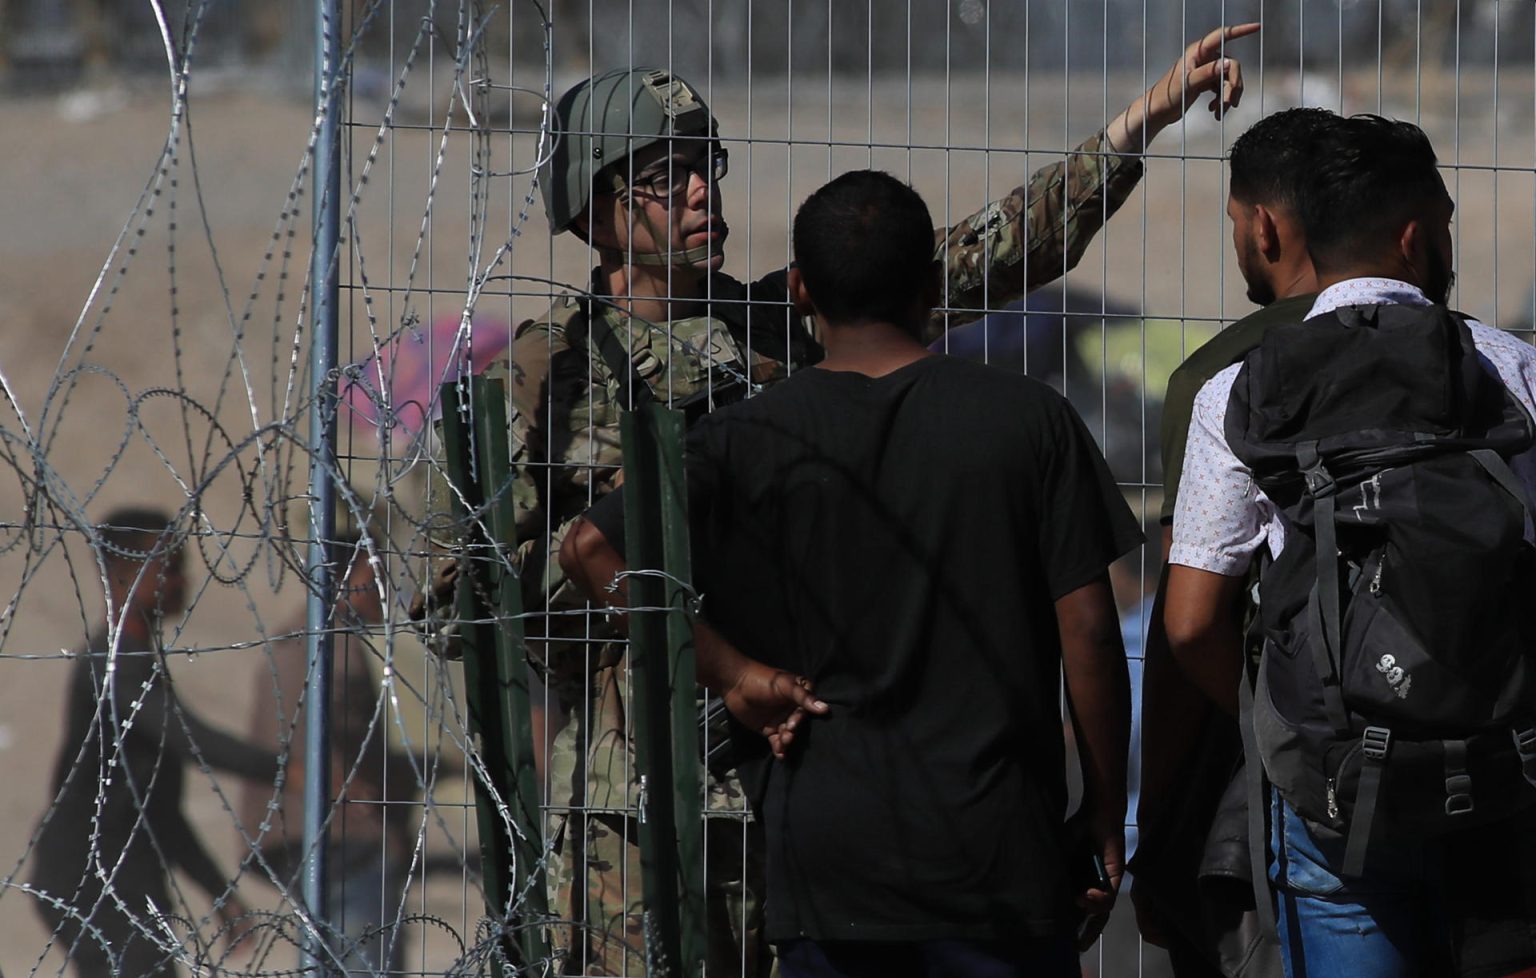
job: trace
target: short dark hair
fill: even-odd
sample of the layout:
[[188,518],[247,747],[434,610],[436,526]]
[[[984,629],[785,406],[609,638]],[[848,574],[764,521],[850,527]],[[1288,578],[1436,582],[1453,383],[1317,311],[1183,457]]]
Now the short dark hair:
[[337,532],[335,538],[326,544],[326,558],[333,574],[339,576],[348,572],[356,559],[367,561],[367,554],[361,543],[361,535],[355,528]]
[[1376,254],[1403,225],[1449,199],[1431,143],[1423,131],[1414,124],[1361,113],[1316,131],[1308,143],[1312,155],[1300,200],[1299,215],[1314,265],[1321,271],[1338,268],[1364,254]]
[[166,511],[156,508],[140,506],[122,506],[108,512],[97,525],[96,529],[101,548],[107,560],[142,562],[149,559],[157,551],[174,550],[174,520]]
[[1229,153],[1229,191],[1232,196],[1243,203],[1280,207],[1296,214],[1303,183],[1314,157],[1310,147],[1314,136],[1343,121],[1342,117],[1327,109],[1302,107],[1275,112],[1255,123],[1234,141]]
[[935,250],[933,222],[924,201],[911,187],[885,172],[861,169],[843,174],[817,190],[799,208],[792,227],[795,263],[818,310],[831,322],[885,321],[900,324],[911,315],[913,303],[927,290]]

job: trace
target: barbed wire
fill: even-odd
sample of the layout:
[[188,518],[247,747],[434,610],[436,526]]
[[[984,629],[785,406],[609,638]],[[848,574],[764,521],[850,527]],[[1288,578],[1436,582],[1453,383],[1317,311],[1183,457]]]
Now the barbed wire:
[[[540,685],[581,687],[565,701],[589,738],[612,732],[587,726],[604,695],[632,703],[629,677],[601,689],[592,671],[614,653],[615,623],[585,604],[507,611],[489,583],[526,567],[530,553],[497,537],[492,516],[522,489],[511,474],[483,480],[485,499],[472,500],[446,473],[433,421],[445,382],[468,406],[468,376],[504,353],[514,329],[498,317],[584,293],[543,235],[530,233],[541,169],[554,155],[555,5],[544,0],[396,0],[351,3],[345,22],[325,25],[345,39],[328,95],[345,103],[345,176],[338,187],[315,187],[323,114],[305,109],[295,123],[269,206],[243,249],[219,222],[218,156],[204,136],[225,107],[196,99],[211,2],[143,1],[165,72],[155,76],[153,160],[76,311],[58,356],[37,378],[0,369],[0,658],[30,701],[62,691],[66,708],[0,719],[0,739],[36,755],[51,740],[33,725],[65,726],[64,748],[11,776],[11,796],[36,795],[0,865],[0,926],[35,937],[0,949],[6,974],[58,974],[104,961],[195,975],[298,976],[300,948],[317,945],[328,970],[456,975],[552,974],[612,950],[644,962],[608,921],[573,919],[580,888],[567,860],[586,857],[591,825],[632,840],[639,784],[621,743],[608,760],[612,791],[571,800],[594,760],[583,746],[573,769],[543,769],[537,818],[501,790],[493,759],[471,722],[474,706],[452,655],[461,635],[480,626],[528,633],[523,645],[535,709]],[[811,83],[786,51],[782,75],[754,59],[752,6],[678,3],[718,41],[711,17],[737,18],[721,49],[744,54],[718,76],[745,78],[748,182],[782,159],[786,191],[799,187],[791,153],[807,144],[828,173],[855,156],[858,164],[994,153],[1025,165],[1031,152],[1057,153],[1076,142],[1022,123],[1022,143],[992,120],[1004,86],[990,75],[970,93],[985,118],[969,131],[950,131],[953,91],[947,47],[942,132],[915,120],[910,4],[903,37],[865,26],[833,41],[832,4],[797,5],[786,27],[801,51],[825,24],[825,132],[752,122],[770,90],[788,119]],[[293,793],[303,783],[305,640],[314,632],[296,613],[315,592],[307,556],[311,466],[320,464],[337,486],[343,519],[359,542],[334,559],[324,601],[339,609],[326,629],[341,690],[324,827],[331,871],[331,913],[318,915],[300,896],[303,851]],[[315,299],[307,208],[335,194],[342,216],[336,249],[322,260],[343,280],[357,353],[329,377],[313,377],[307,355]],[[1217,274],[1214,304],[1187,301],[1184,245],[1196,246],[1182,186],[1201,169],[1220,170],[1221,130],[1147,152],[1149,197],[1156,167],[1179,166],[1177,309],[1164,310],[1184,352],[1184,330],[1226,319]],[[891,90],[906,129],[876,127],[876,36],[905,42],[905,91]],[[111,504],[162,499],[171,532],[147,545],[97,525]],[[523,886],[489,909],[476,792],[511,846],[500,858]],[[572,70],[612,63],[674,62],[645,45],[615,62],[616,40],[594,21],[565,52]],[[1447,176],[1497,181],[1531,176],[1530,159],[1462,158],[1459,86]],[[665,325],[642,323],[648,341],[757,391],[750,375]],[[1146,274],[1139,308],[1060,311],[1063,336],[1071,325],[1140,329],[1139,369],[1147,371]],[[447,550],[479,605],[494,612],[425,602],[424,621],[407,622],[406,605],[434,589]],[[345,445],[335,456],[311,451],[306,419],[318,395],[344,419]],[[143,589],[172,591],[173,555],[188,578],[183,608],[142,609],[124,598]],[[169,326],[170,356],[151,370],[118,356],[148,346],[148,325]],[[1036,93],[1026,63],[1047,33],[1037,25],[1023,40],[1022,98],[1038,118],[1056,112]],[[837,76],[832,53],[867,47],[867,92]],[[508,946],[532,930],[562,936],[547,958],[522,960]],[[697,614],[701,598],[685,581],[656,570],[684,614]],[[534,914],[532,888],[542,877],[577,891]],[[965,25],[1030,15],[968,2]],[[613,481],[615,466],[593,462],[571,476],[577,485]],[[628,883],[622,912],[648,932],[650,917]],[[528,481],[545,485],[559,463],[522,458]],[[205,323],[186,298],[210,289],[220,313]],[[551,667],[555,644],[585,665],[575,679]],[[705,819],[746,824],[742,807],[705,806]],[[1121,488],[1146,495],[1160,488],[1144,467]],[[1100,335],[1101,386],[1107,419],[1109,343]],[[387,65],[372,86],[356,82],[386,49]],[[400,383],[412,357],[425,361],[426,381]],[[1209,213],[1216,240],[1229,246],[1218,199]],[[1140,448],[1156,425],[1141,393]],[[1050,94],[1067,117],[1069,75]],[[626,312],[613,300],[588,298],[596,313]],[[400,157],[412,157],[410,183],[396,178]],[[1496,45],[1491,116],[1499,116]],[[291,135],[243,127],[262,141]]]
[[[423,272],[443,174],[464,135],[470,139],[470,228],[461,302],[443,379],[466,375],[483,361],[475,345],[475,306],[511,255],[538,193],[532,180],[510,222],[492,232],[491,184],[536,171],[553,151],[551,17],[539,0],[459,0],[454,34],[441,32],[439,4],[431,3],[401,53],[382,114],[346,188],[342,239],[331,261],[349,264],[373,356],[322,379],[323,396],[345,397],[348,384],[362,386],[378,411],[370,422],[379,453],[374,485],[358,481],[356,453],[327,462],[350,522],[362,531],[357,560],[373,570],[372,594],[386,613],[370,628],[339,621],[334,629],[348,669],[364,669],[365,725],[347,735],[324,825],[333,847],[355,856],[354,833],[376,848],[395,846],[372,894],[383,920],[359,927],[320,919],[300,904],[293,858],[277,863],[271,841],[283,838],[281,798],[299,777],[297,742],[305,704],[283,686],[284,659],[307,634],[302,626],[266,624],[267,594],[297,598],[312,588],[305,567],[306,533],[289,513],[307,501],[306,474],[315,460],[303,423],[317,390],[304,361],[313,283],[292,271],[304,248],[303,203],[317,193],[311,177],[323,119],[317,114],[244,298],[236,302],[235,269],[217,242],[194,137],[191,85],[208,2],[191,3],[178,26],[159,0],[147,0],[163,45],[170,96],[166,135],[153,168],[81,306],[35,416],[10,380],[0,374],[0,399],[13,417],[0,426],[0,465],[17,479],[23,509],[0,525],[0,554],[14,562],[19,582],[0,619],[0,658],[19,662],[62,661],[93,708],[44,812],[0,886],[0,901],[27,902],[51,923],[51,934],[28,973],[44,971],[62,955],[121,964],[150,958],[197,975],[298,975],[298,950],[318,934],[331,967],[378,973],[401,964],[403,946],[415,944],[431,972],[453,975],[549,973],[555,962],[507,961],[506,938],[524,927],[550,927],[553,918],[529,920],[521,909],[526,892],[494,916],[484,911],[472,831],[441,790],[466,778],[491,795],[498,816],[514,838],[532,839],[544,872],[556,871],[542,826],[524,824],[498,795],[447,662],[418,652],[420,635],[403,624],[401,594],[420,587],[434,539],[463,539],[485,521],[485,506],[455,521],[444,497],[425,509],[397,498],[396,489],[437,466],[429,436],[398,440],[403,409],[431,419],[438,396],[397,403],[386,352],[422,335],[415,290]],[[434,50],[446,52],[451,80],[437,127],[437,146],[393,321],[383,321],[373,291],[363,205],[406,95]],[[262,655],[255,684],[273,686],[280,726],[266,784],[215,774],[228,766],[228,718],[210,727],[177,688],[181,667],[208,653],[235,668]],[[133,377],[96,353],[122,314],[118,301],[132,278],[150,275],[147,244],[164,238],[164,275],[170,302],[173,383],[136,389]],[[170,532],[150,546],[127,545],[92,522],[126,477],[131,452],[140,452],[172,492]],[[179,301],[187,255],[208,260],[229,328],[229,357],[217,377],[194,377]],[[184,767],[240,842],[241,865],[196,902],[183,886],[194,828],[182,816]],[[50,575],[66,580],[82,631],[55,652],[17,647],[16,632],[37,583]],[[476,102],[517,92],[539,100],[539,125],[528,160],[499,171],[490,164],[491,117]],[[543,88],[501,84],[485,43],[492,22],[512,16],[543,34]],[[172,588],[155,562],[185,552],[201,561],[183,613],[168,609],[144,629],[120,594]],[[122,422],[100,472],[82,483],[65,437],[65,421],[81,410]],[[190,640],[196,613],[213,588],[235,594],[255,634],[214,642]],[[68,840],[85,872],[43,885],[49,848],[77,793],[86,798],[85,834]],[[354,12],[336,84],[342,93],[363,41],[389,4],[371,0]],[[447,871],[464,884],[455,922],[426,895],[429,876]],[[121,412],[81,400],[84,382],[115,390]],[[377,798],[380,753],[400,759],[386,776],[406,781]],[[382,838],[357,828],[370,805],[387,824]],[[241,795],[266,794],[258,822],[246,822]],[[132,825],[111,824],[122,796]],[[247,909],[250,899],[278,900],[276,909]],[[105,594],[104,628],[89,610]],[[267,391],[256,367],[269,349]],[[137,568],[127,584],[115,578],[127,564]],[[498,550],[494,558],[511,569],[514,557]],[[267,308],[266,340],[256,327]]]

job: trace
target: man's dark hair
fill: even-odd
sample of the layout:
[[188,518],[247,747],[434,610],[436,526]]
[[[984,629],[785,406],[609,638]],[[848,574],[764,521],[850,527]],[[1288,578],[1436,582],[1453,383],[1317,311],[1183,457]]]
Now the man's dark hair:
[[906,325],[914,304],[928,288],[934,257],[934,228],[925,202],[911,187],[882,171],[864,170],[845,173],[814,192],[798,209],[792,230],[795,261],[815,306],[831,322],[883,321]]
[[356,560],[367,561],[367,555],[361,544],[361,534],[356,530],[344,530],[337,533],[335,538],[327,544],[326,552],[332,575],[338,580],[349,573]]
[[1310,146],[1313,136],[1345,121],[1340,115],[1323,108],[1293,108],[1271,114],[1255,123],[1234,141],[1229,154],[1230,194],[1240,202],[1283,208],[1295,213],[1299,205],[1302,183],[1314,158]]
[[149,552],[173,546],[174,521],[168,513],[158,508],[138,506],[123,506],[110,511],[95,528],[107,560],[142,562],[150,556]]
[[1449,199],[1431,142],[1417,125],[1362,113],[1315,131],[1308,144],[1312,157],[1306,173],[1298,211],[1314,266],[1320,271],[1340,268],[1364,255],[1376,255],[1409,220],[1426,215]]

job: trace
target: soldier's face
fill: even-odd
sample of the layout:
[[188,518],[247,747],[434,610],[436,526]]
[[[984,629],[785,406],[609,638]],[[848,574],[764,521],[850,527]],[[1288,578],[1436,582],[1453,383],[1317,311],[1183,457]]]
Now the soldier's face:
[[654,144],[636,152],[620,174],[629,189],[623,194],[607,193],[594,197],[592,239],[597,244],[627,254],[665,258],[664,265],[717,269],[724,264],[724,243],[730,231],[723,217],[717,175],[724,175],[723,152],[712,142],[701,140]]

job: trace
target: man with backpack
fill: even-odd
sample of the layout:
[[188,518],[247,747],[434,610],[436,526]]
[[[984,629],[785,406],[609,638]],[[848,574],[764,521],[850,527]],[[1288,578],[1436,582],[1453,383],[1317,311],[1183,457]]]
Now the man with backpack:
[[[1304,322],[1273,327],[1246,360],[1217,374],[1196,396],[1174,526],[1166,617],[1168,641],[1181,660],[1202,662],[1206,690],[1242,717],[1254,797],[1264,798],[1259,772],[1268,780],[1269,846],[1261,865],[1277,898],[1278,931],[1288,975],[1503,975],[1530,964],[1536,908],[1536,787],[1536,623],[1527,610],[1536,586],[1536,552],[1531,547],[1536,350],[1496,330],[1445,308],[1452,280],[1451,202],[1429,141],[1416,125],[1357,115],[1314,130],[1297,206],[1321,291]],[[1251,688],[1245,676],[1238,602],[1253,561],[1262,563],[1258,591],[1263,647]]]
[[[1137,818],[1139,840],[1131,868],[1136,883],[1131,892],[1143,938],[1166,949],[1176,978],[1264,978],[1281,972],[1278,950],[1266,934],[1253,904],[1245,828],[1241,737],[1235,718],[1221,711],[1196,681],[1206,662],[1177,663],[1169,652],[1163,630],[1165,589],[1161,586],[1149,620],[1142,688],[1142,791]],[[1261,308],[1233,323],[1191,354],[1170,377],[1163,408],[1160,444],[1163,459],[1162,558],[1167,562],[1189,423],[1198,390],[1218,372],[1244,358],[1273,326],[1302,319],[1314,303],[1318,286],[1297,211],[1299,183],[1307,170],[1311,130],[1332,125],[1337,116],[1321,108],[1295,108],[1274,113],[1255,123],[1234,142],[1229,153],[1230,188],[1227,211],[1233,223],[1233,245],[1249,299]]]

